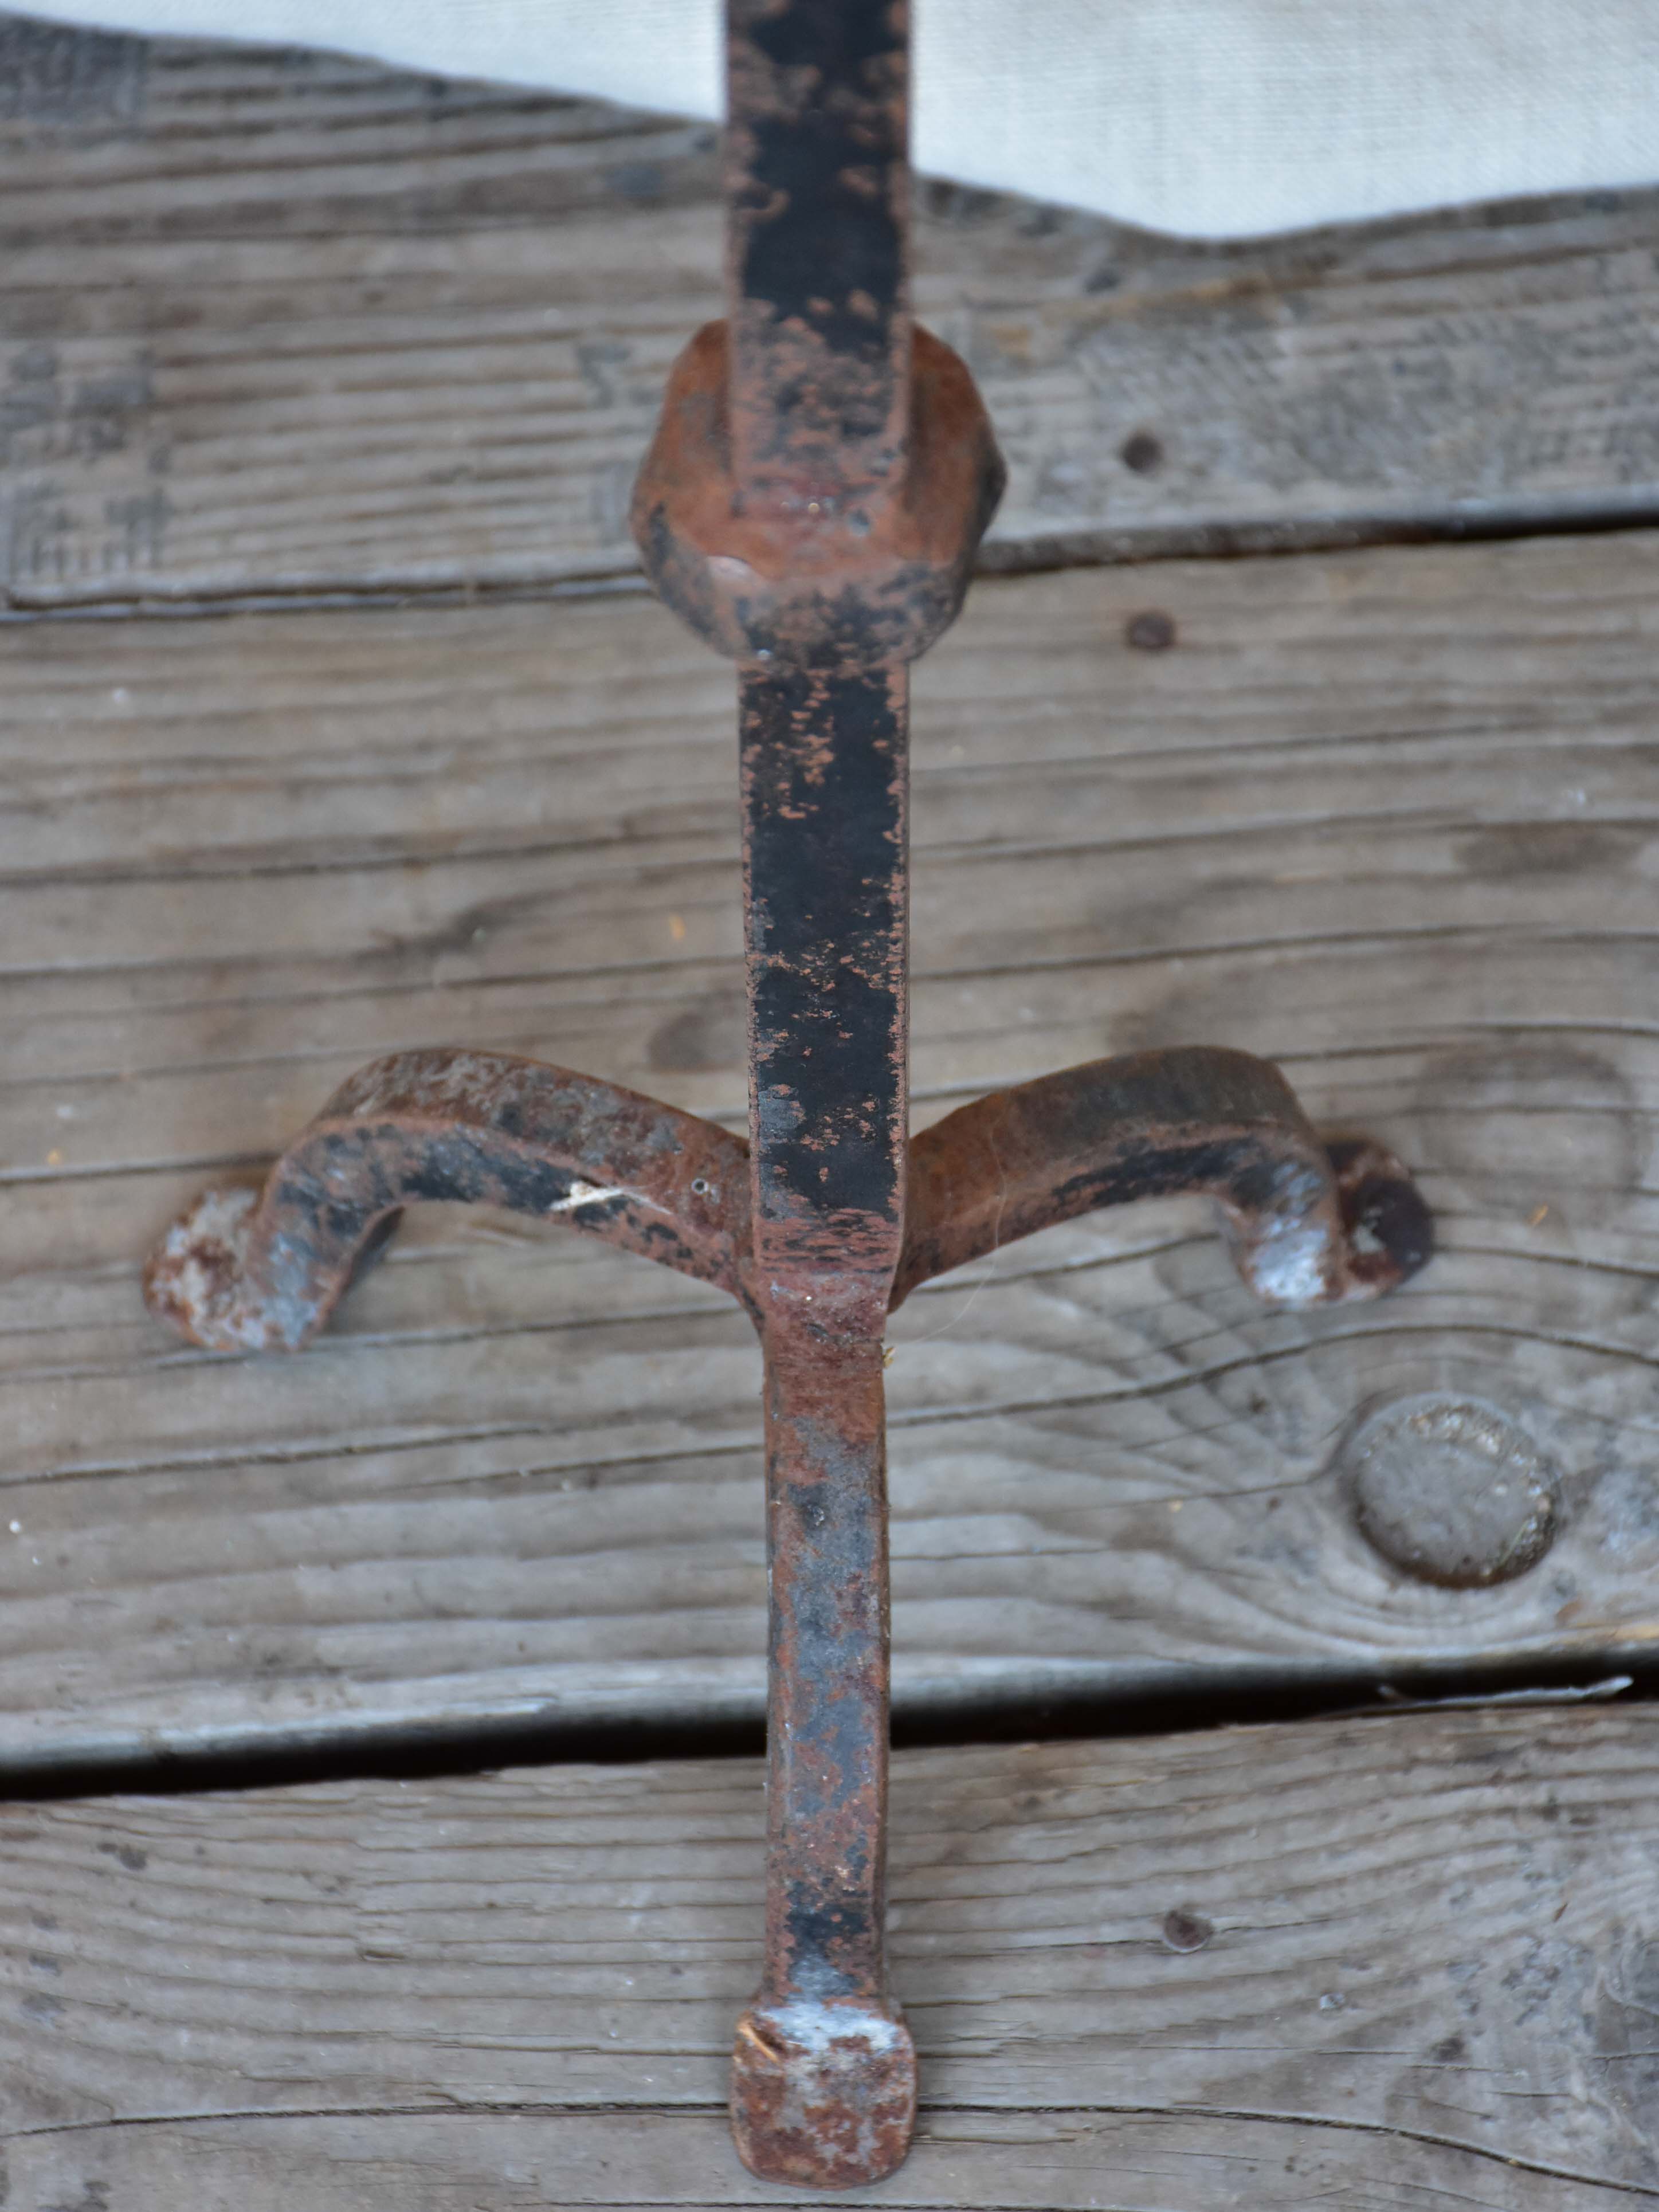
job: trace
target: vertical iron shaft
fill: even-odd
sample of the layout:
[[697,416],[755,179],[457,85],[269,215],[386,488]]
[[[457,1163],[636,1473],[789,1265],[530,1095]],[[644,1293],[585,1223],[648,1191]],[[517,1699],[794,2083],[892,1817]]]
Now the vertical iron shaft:
[[[896,662],[849,667],[829,655],[811,665],[749,659],[740,670],[755,1274],[765,1362],[769,1643],[767,1952],[763,1984],[737,2034],[732,2114],[741,2154],[763,2179],[833,2186],[873,2181],[903,2157],[915,2106],[915,2051],[886,1985],[884,1850],[889,1719],[889,1596],[882,1336],[903,1237],[907,1103],[908,671]],[[905,462],[911,344],[908,301],[904,18],[889,0],[735,0],[730,13],[730,422],[736,507],[839,527],[901,485]]]
[[911,338],[908,295],[908,28],[902,0],[732,0],[728,7],[727,303],[732,356],[732,470],[740,501],[830,500],[896,484],[903,470],[908,426]]

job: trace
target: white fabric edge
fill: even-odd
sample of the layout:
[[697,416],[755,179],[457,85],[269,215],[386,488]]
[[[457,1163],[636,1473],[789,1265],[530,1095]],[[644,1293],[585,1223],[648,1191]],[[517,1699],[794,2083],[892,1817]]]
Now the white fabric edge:
[[[1481,200],[1580,189],[1632,187],[1659,180],[1659,0],[917,0],[915,158],[922,172],[1096,211],[1143,228],[1191,237],[1237,238]],[[244,0],[234,16],[237,41],[319,46],[432,74],[494,80],[712,120],[720,107],[718,0]],[[227,0],[36,0],[27,12],[41,21],[201,38],[227,35]]]

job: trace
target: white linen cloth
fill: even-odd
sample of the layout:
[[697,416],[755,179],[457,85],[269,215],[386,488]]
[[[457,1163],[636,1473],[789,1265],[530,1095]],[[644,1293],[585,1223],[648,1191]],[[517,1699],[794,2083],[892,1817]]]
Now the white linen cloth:
[[[1659,182],[1659,0],[915,0],[915,161],[922,172],[1079,206],[1155,229],[1194,235],[1241,236],[1493,197]],[[325,46],[433,73],[500,80],[704,118],[720,112],[719,0],[32,0],[31,15],[127,29]]]

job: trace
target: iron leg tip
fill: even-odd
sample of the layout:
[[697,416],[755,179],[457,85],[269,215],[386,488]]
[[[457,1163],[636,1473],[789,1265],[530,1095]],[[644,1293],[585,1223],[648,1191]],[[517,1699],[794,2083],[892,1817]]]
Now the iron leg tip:
[[781,2005],[752,2005],[738,2023],[733,2054],[732,2122],[737,2148],[744,2166],[762,2181],[823,2189],[861,2187],[884,2179],[902,2163],[909,2145],[916,2109],[916,2057],[908,2029],[898,2008],[822,2003],[799,1999]]
[[248,1294],[247,1262],[249,1237],[260,1194],[252,1189],[207,1192],[171,1224],[147,1262],[143,1284],[145,1303],[153,1316],[192,1343],[212,1352],[237,1352],[292,1347],[269,1311]]
[[1346,1249],[1345,1297],[1364,1300],[1392,1291],[1425,1266],[1434,1251],[1434,1226],[1430,1209],[1401,1161],[1382,1146],[1366,1137],[1331,1139],[1326,1149],[1334,1174]]

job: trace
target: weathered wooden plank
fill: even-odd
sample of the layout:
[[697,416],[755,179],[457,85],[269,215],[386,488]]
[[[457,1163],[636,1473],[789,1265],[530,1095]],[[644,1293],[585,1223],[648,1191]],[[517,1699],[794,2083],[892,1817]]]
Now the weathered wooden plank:
[[[988,582],[918,681],[915,1060],[922,1109],[1106,1049],[1211,1039],[1280,1057],[1328,1125],[1374,1127],[1422,1171],[1445,1247],[1428,1274],[1393,1303],[1300,1319],[1255,1310],[1196,1208],[1157,1206],[1056,1231],[915,1300],[894,1327],[895,1623],[899,1704],[1405,1674],[1426,1666],[1630,1661],[1659,1634],[1654,1354],[1652,676],[1659,640],[1659,539],[1630,537],[1088,571]],[[565,1717],[759,1714],[764,1587],[755,1351],[744,1322],[709,1292],[562,1234],[434,1210],[416,1218],[331,1336],[296,1360],[221,1362],[183,1352],[144,1319],[136,1288],[140,1255],[211,1170],[247,1174],[368,1054],[451,1040],[531,1051],[734,1120],[744,1105],[730,678],[644,599],[441,610],[17,625],[0,631],[0,1760],[18,1764]],[[1559,1532],[1542,1565],[1488,1589],[1438,1589],[1389,1565],[1358,1532],[1340,1446],[1364,1408],[1424,1391],[1490,1401],[1555,1463]],[[1152,653],[1125,641],[1154,590],[1176,642]]]
[[[363,590],[445,591],[632,574],[623,511],[672,354],[714,301],[719,256],[712,136],[706,128],[510,90],[398,76],[331,57],[84,35],[11,21],[4,55],[20,94],[0,111],[0,223],[8,276],[0,309],[0,586],[19,606]],[[1659,331],[1651,240],[1659,194],[1599,195],[1220,246],[1163,240],[1076,214],[928,187],[919,234],[918,310],[971,360],[1008,449],[1012,483],[989,554],[1002,562],[1518,524],[1537,516],[1659,512]]]
[[[1397,2212],[1441,2202],[1503,2212],[1603,2212],[1659,2196],[1659,2118],[1652,2027],[1659,1957],[1651,1869],[1659,1843],[1659,1720],[1644,1708],[1430,1714],[1103,1743],[1051,1743],[900,1754],[895,1764],[892,1954],[922,2059],[922,2124],[910,2162],[882,2189],[836,2201],[921,2206],[1115,2207],[1115,2212]],[[7,2090],[3,2135],[13,2204],[166,2212],[179,2205],[450,2212],[599,2204],[716,2205],[785,2202],[742,2175],[720,2115],[730,2023],[757,1969],[763,1781],[757,1761],[523,1771],[468,1778],[12,1806],[0,1835],[0,2041]]]
[[[112,2124],[91,2147],[75,2138],[33,2137],[13,2152],[12,2168],[47,2211],[100,2212],[118,2203],[134,2212],[171,2212],[181,2202],[249,2212],[289,2212],[297,2197],[312,2212],[571,2212],[587,2205],[697,2207],[836,2203],[925,2208],[935,2212],[1406,2212],[1447,2199],[1464,2212],[1623,2212],[1649,2195],[1392,2133],[1382,2138],[1306,2123],[1198,2113],[1170,2118],[1058,2112],[924,2116],[906,2166],[874,2194],[777,2194],[750,2180],[736,2164],[724,2118],[712,2114],[585,2116],[463,2112],[444,2116],[378,2112],[360,2118]],[[90,2172],[121,2193],[107,2199],[76,2192]]]

